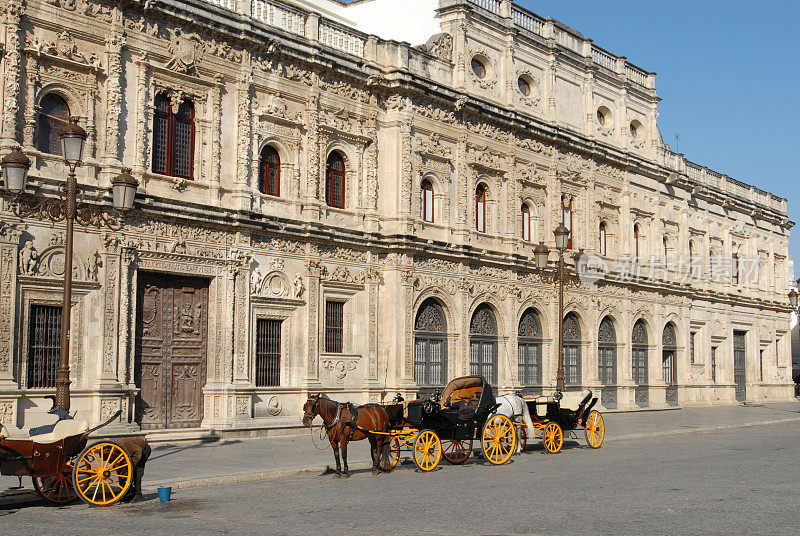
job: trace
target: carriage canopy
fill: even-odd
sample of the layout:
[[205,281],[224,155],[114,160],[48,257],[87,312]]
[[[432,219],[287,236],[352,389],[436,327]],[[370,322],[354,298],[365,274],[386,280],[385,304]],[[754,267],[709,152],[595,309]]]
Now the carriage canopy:
[[453,380],[448,383],[443,392],[441,399],[443,404],[449,401],[451,405],[460,400],[470,400],[477,392],[479,399],[479,407],[495,404],[495,398],[493,390],[490,384],[481,376],[465,376]]

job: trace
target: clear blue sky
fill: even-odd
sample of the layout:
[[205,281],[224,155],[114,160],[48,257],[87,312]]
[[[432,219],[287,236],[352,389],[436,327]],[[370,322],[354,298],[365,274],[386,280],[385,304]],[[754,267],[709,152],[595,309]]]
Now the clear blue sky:
[[636,1],[632,0],[555,1],[516,0],[519,4],[544,17],[552,17],[576,29],[602,47],[649,71],[657,71],[656,88],[661,99],[658,122],[665,142],[675,149],[675,133],[679,134],[679,150],[690,160],[788,199],[790,220],[798,223],[792,231],[790,253],[796,264],[795,273],[800,275],[800,101],[800,0],[763,0],[759,2],[709,0]]

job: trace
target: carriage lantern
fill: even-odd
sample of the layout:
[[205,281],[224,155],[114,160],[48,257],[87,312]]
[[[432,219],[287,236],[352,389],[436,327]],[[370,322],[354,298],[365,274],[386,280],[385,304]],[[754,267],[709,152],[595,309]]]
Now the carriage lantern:
[[13,194],[17,194],[23,191],[26,185],[28,171],[31,165],[31,160],[22,153],[19,146],[14,146],[9,154],[4,157],[0,162],[5,188]]

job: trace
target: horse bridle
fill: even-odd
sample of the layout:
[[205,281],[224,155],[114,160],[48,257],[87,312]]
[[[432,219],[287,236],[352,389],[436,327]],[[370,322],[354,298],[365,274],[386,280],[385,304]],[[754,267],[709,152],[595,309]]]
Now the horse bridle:
[[[309,418],[309,422],[312,422],[314,418],[318,413],[318,410],[321,397],[318,397],[315,401],[311,408],[311,414],[304,412],[304,421],[307,416]],[[327,431],[328,431],[335,427],[339,420],[341,412],[342,404],[337,403],[337,411],[336,416],[330,425],[322,423],[323,425]]]

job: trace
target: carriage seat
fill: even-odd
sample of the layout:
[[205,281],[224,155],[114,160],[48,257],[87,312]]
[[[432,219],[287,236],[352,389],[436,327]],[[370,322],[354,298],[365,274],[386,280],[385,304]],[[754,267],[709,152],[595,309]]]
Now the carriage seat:
[[540,397],[541,399],[541,395],[525,395],[523,398],[523,400],[528,401],[537,401]]
[[67,419],[57,422],[52,432],[31,437],[35,443],[43,444],[56,442],[71,436],[79,435],[87,431],[89,427],[87,421],[83,420]]
[[[480,395],[482,390],[482,386],[476,386],[472,387],[468,387],[454,390],[449,397],[449,403],[452,406],[461,401],[465,401],[467,402],[471,400],[475,394]],[[448,402],[446,399],[444,403]]]
[[575,411],[578,410],[580,403],[590,392],[589,390],[583,390],[581,391],[568,391],[563,393],[563,397],[560,403],[560,408]]

